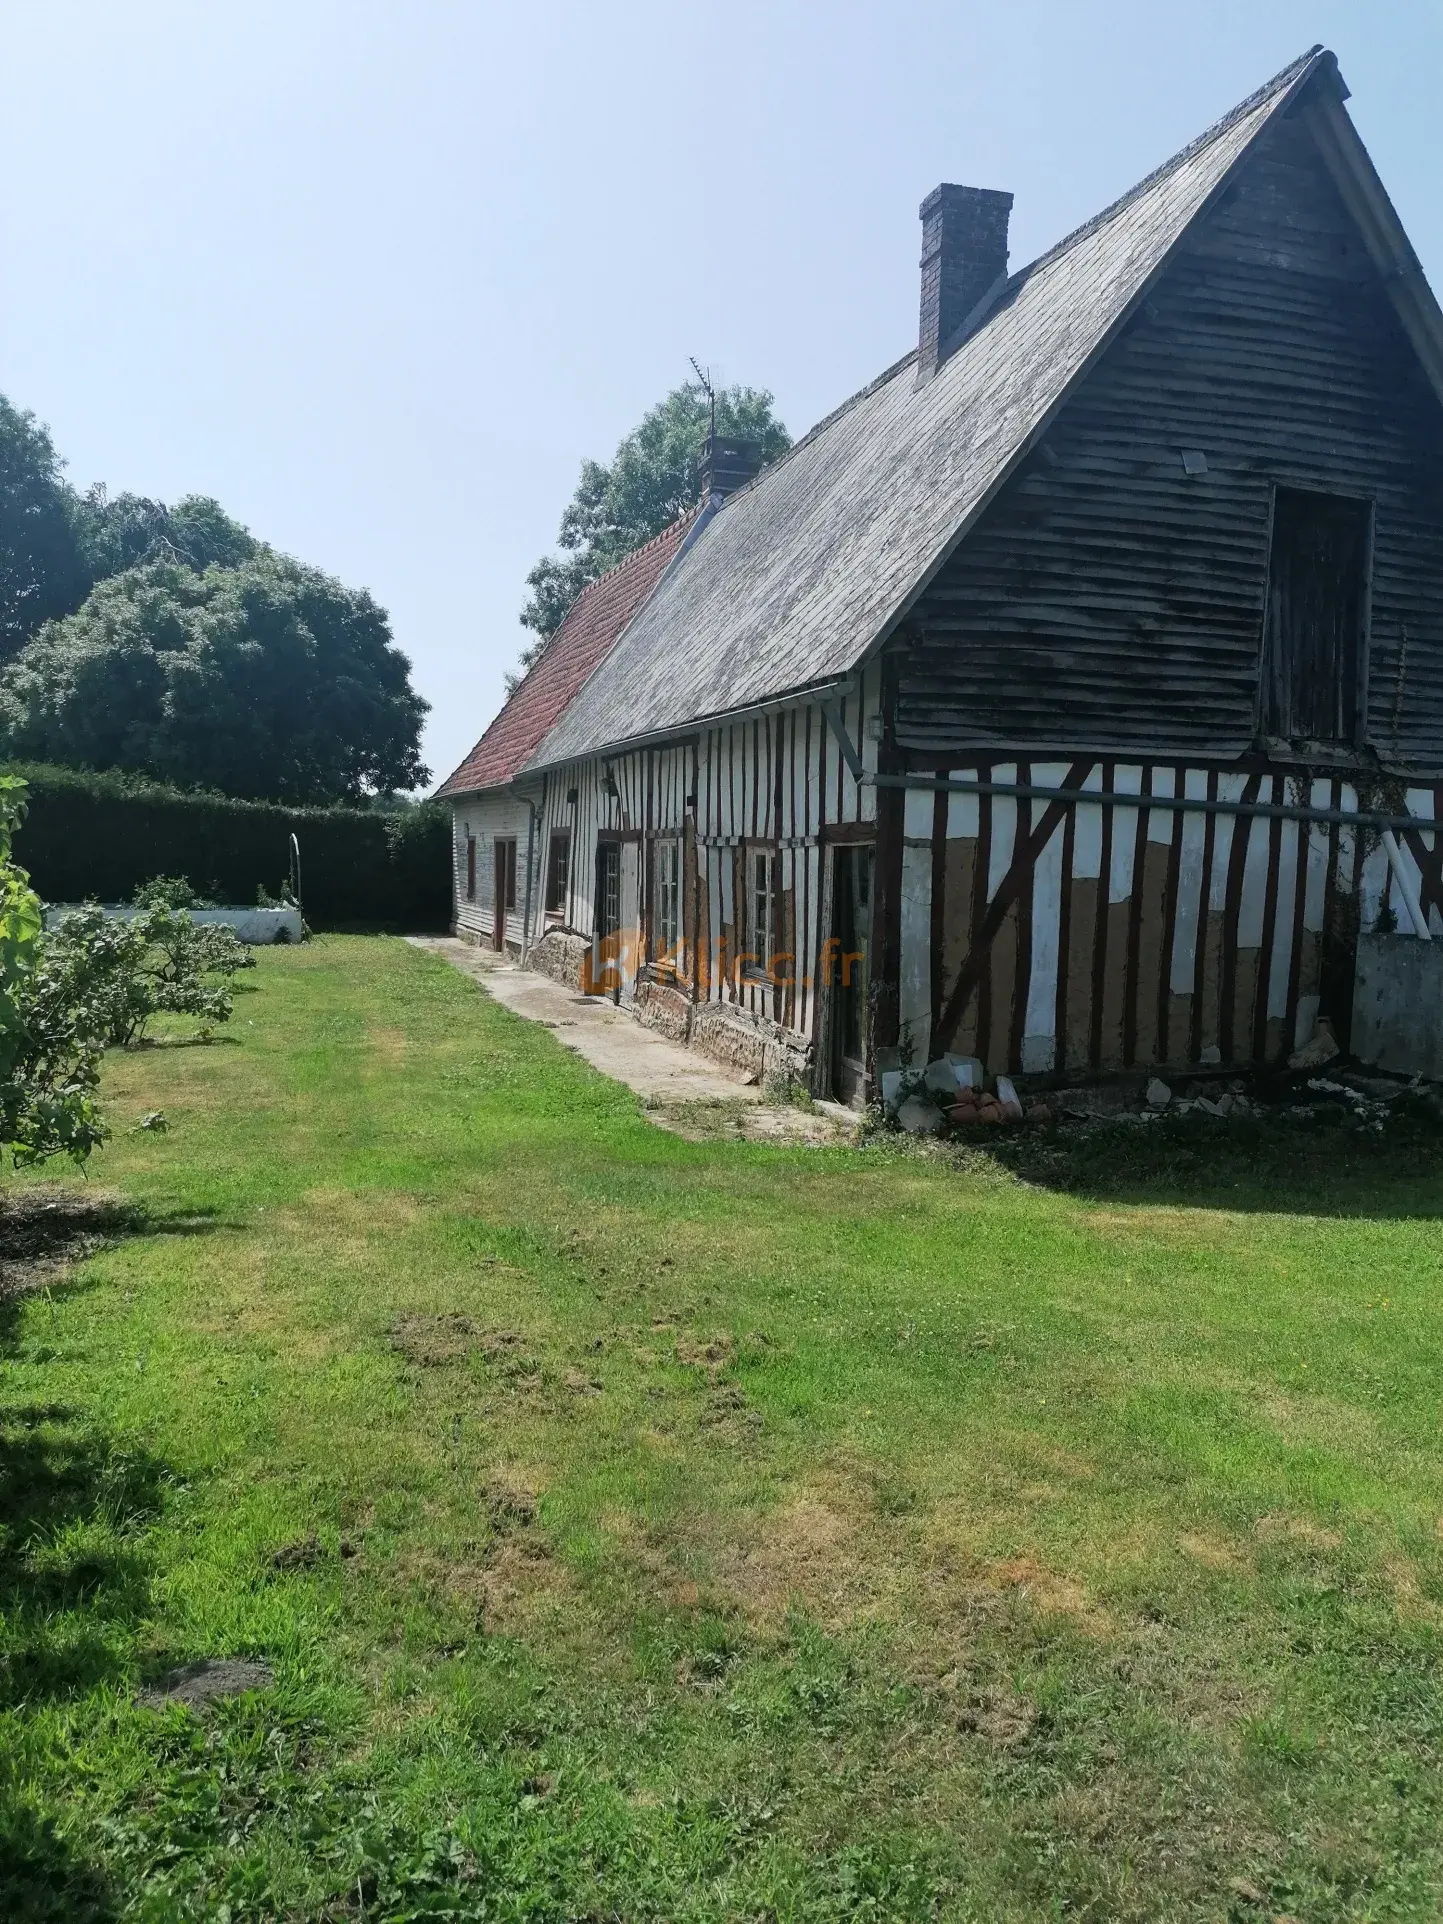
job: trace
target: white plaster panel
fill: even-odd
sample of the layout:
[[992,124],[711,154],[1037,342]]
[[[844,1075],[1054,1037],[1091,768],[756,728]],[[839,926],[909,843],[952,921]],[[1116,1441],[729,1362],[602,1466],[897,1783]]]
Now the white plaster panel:
[[904,819],[904,836],[915,839],[930,839],[932,834],[934,811],[934,791],[929,789],[907,789],[905,796]]
[[1052,1038],[1055,1032],[1064,834],[1061,823],[1037,858],[1033,878],[1031,964],[1025,1025],[1025,1037]]
[[915,1062],[926,1063],[930,1046],[931,1002],[931,921],[932,865],[930,847],[906,846],[902,852],[900,915],[901,952],[900,1019],[904,1029],[909,1028],[915,1048]]
[[[949,839],[975,839],[979,833],[979,797],[974,794],[951,792],[948,799],[947,832]],[[976,778],[976,770],[953,771],[965,778]]]
[[[992,809],[988,882],[987,894],[989,901],[995,895],[1013,860],[1017,826],[1017,803],[1012,797],[992,796]],[[1016,765],[1002,764],[994,772],[994,778],[1001,783],[1016,783]]]
[[[1151,811],[1148,818],[1147,837],[1149,842],[1171,845],[1176,813],[1171,809]],[[1152,770],[1152,793],[1171,798],[1176,792],[1176,771],[1166,767],[1157,767]]]
[[[1133,808],[1123,806],[1115,808],[1113,813],[1111,867],[1109,882],[1109,901],[1115,903],[1127,900],[1132,892],[1132,875],[1136,845],[1137,813]],[[1120,765],[1115,771],[1113,790],[1121,794],[1140,794],[1142,771],[1140,766]]]

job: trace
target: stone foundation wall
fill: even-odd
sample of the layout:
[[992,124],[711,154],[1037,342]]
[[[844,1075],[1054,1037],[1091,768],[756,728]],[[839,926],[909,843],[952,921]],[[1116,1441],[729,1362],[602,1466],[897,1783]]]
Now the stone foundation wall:
[[723,1005],[706,1003],[695,1006],[691,1045],[715,1059],[764,1083],[777,1081],[810,1084],[812,1048],[808,1040],[761,1017]]
[[550,930],[530,947],[527,959],[529,967],[567,986],[581,989],[584,962],[590,948],[590,942],[584,937],[559,930]]
[[675,1042],[685,1044],[690,1040],[692,1005],[690,997],[672,984],[642,979],[635,985],[634,1012],[641,1022]]

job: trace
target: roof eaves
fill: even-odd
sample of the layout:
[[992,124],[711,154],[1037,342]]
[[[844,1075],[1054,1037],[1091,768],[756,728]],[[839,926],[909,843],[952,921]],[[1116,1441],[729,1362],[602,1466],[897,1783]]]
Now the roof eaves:
[[1385,289],[1438,396],[1443,401],[1443,313],[1421,263],[1363,141],[1343,105],[1348,90],[1339,73],[1337,89],[1326,94],[1305,116],[1326,166],[1344,202],[1359,227],[1370,256],[1383,277]]
[[696,739],[702,732],[721,723],[743,720],[773,712],[801,700],[809,700],[856,687],[855,670],[809,682],[743,706],[710,711],[644,734],[628,736],[586,749],[581,755],[567,754],[548,761],[527,763],[515,779],[543,776],[572,762],[606,758],[661,745],[675,745]]

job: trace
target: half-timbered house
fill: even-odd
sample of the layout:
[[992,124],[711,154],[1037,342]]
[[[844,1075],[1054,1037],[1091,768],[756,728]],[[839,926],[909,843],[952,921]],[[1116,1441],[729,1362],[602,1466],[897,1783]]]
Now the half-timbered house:
[[453,924],[459,935],[518,956],[529,947],[529,930],[571,929],[573,837],[589,832],[588,817],[547,828],[538,872],[538,792],[514,780],[676,554],[694,516],[685,516],[584,589],[470,754],[436,792],[453,803]]
[[[709,499],[635,603],[506,782],[533,824],[527,878],[566,846],[565,888],[537,890],[525,936],[536,954],[714,1053],[857,1101],[888,1048],[921,1062],[948,1048],[1035,1077],[1271,1061],[1309,1038],[1321,1013],[1346,1044],[1358,931],[1443,927],[1443,521],[1443,316],[1347,112],[1336,59],[1316,48],[1094,219],[1019,272],[1008,271],[1009,194],[944,185],[925,199],[918,345],[747,485]],[[494,940],[494,911],[465,899],[458,853],[458,925]],[[451,778],[460,850],[478,799],[465,768]]]

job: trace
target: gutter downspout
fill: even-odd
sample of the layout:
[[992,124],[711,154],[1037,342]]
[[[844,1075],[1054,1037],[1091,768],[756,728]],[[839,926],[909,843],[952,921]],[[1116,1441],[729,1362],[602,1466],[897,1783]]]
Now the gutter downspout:
[[1387,855],[1391,871],[1409,914],[1417,937],[1425,942],[1433,939],[1411,876],[1404,865],[1401,852],[1393,828],[1382,828],[1380,839]]
[[539,812],[537,802],[526,796],[526,803],[529,812],[525,888],[520,966],[527,967],[531,936],[532,916],[534,856]]

